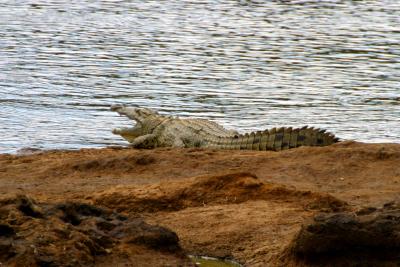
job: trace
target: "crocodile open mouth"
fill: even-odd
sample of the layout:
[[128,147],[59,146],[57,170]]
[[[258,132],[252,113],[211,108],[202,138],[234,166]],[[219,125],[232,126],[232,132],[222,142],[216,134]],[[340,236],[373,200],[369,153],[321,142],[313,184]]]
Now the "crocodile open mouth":
[[129,142],[133,142],[135,138],[136,138],[140,135],[137,134],[137,129],[134,128],[136,127],[123,127],[121,128],[114,128],[112,131],[113,134],[122,136],[125,139]]
[[[134,142],[132,141],[140,135],[139,131],[138,133],[138,128],[140,128],[140,123],[136,118],[136,117],[131,115],[127,113],[127,108],[123,105],[119,104],[115,104],[110,107],[111,112],[112,111],[113,111],[117,112],[120,116],[126,116],[131,119],[133,119],[136,123],[137,124],[133,127],[122,127],[114,128],[112,131],[113,134],[122,136],[125,139],[129,142]],[[129,111],[134,114],[135,113],[135,109],[133,108],[129,108]]]

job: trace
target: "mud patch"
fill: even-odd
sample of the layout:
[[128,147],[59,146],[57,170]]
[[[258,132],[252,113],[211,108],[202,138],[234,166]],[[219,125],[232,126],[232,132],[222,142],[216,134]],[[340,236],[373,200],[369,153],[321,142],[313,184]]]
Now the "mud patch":
[[297,190],[273,183],[266,183],[259,180],[254,174],[248,173],[230,173],[221,175],[196,177],[189,182],[180,182],[162,183],[158,185],[146,186],[132,188],[120,187],[113,188],[95,196],[95,203],[117,209],[117,211],[136,212],[140,212],[175,211],[190,207],[195,207],[207,205],[235,204],[253,200],[279,201],[295,203],[307,209],[327,211],[337,211],[346,209],[347,204],[327,194]]
[[[140,218],[127,217],[109,210],[85,203],[69,202],[54,204],[46,203],[38,204],[32,199],[25,195],[20,195],[16,197],[0,200],[0,262],[9,266],[94,266],[105,261],[103,256],[107,255],[107,261],[112,261],[114,257],[119,257],[124,254],[127,262],[138,262],[133,253],[127,257],[127,251],[140,249],[142,254],[147,252],[153,258],[157,253],[169,256],[168,262],[175,261],[179,264],[190,263],[183,253],[179,245],[179,240],[176,234],[167,228],[148,224]],[[147,259],[141,266],[148,266],[152,262]],[[153,263],[158,262],[153,259]]]
[[70,168],[75,171],[83,172],[90,171],[100,171],[102,172],[111,170],[116,169],[124,171],[128,171],[138,167],[139,166],[143,166],[150,165],[156,162],[156,158],[151,155],[145,154],[139,154],[135,155],[123,156],[119,156],[112,158],[108,159],[106,158],[85,160],[80,162],[76,162],[71,164]]

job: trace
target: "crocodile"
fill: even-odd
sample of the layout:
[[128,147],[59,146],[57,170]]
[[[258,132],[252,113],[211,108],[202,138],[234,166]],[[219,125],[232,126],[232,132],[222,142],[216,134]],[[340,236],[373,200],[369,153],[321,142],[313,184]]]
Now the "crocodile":
[[234,130],[229,130],[220,125],[215,122],[204,119],[185,119],[177,117],[162,115],[152,109],[144,108],[129,107],[122,105],[112,105],[110,109],[137,122],[135,127],[114,128],[112,132],[121,136],[129,142],[132,147],[149,149],[159,147],[197,147],[234,150],[258,150],[262,151],[269,150],[277,151],[304,146],[326,146],[340,141],[332,134],[323,130],[311,127],[305,126],[301,128],[285,127],[275,128],[247,133],[241,134]]

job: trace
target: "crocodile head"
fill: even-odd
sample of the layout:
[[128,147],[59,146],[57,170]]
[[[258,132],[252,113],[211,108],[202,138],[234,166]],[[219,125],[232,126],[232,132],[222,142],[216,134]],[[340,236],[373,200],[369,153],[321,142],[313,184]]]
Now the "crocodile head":
[[120,105],[112,105],[110,109],[135,121],[136,121],[136,125],[133,127],[128,127],[116,128],[112,130],[112,134],[121,135],[125,139],[130,142],[131,142],[136,138],[146,133],[146,129],[144,129],[143,125],[145,120],[151,117],[158,116],[157,112],[147,108],[143,108],[127,107],[123,105]]
[[158,115],[158,113],[157,112],[147,108],[143,108],[127,107],[123,105],[116,104],[111,106],[111,110],[117,112],[121,115],[124,115],[131,119],[135,120],[138,123],[142,123],[147,119],[152,116]]

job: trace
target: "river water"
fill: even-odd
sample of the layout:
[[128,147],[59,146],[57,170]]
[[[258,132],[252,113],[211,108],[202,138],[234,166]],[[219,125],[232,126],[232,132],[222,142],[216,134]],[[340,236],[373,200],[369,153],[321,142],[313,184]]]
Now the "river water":
[[124,140],[111,134],[111,128],[130,125],[130,121],[108,110],[110,105],[117,103],[154,108],[165,114],[212,119],[230,128],[243,132],[280,126],[297,126],[310,125],[327,129],[341,138],[369,142],[400,142],[400,0],[367,1],[323,0],[249,1],[184,1],[147,1],[43,0],[39,1],[19,0],[2,0],[0,5],[0,152],[13,152],[26,147],[71,149],[125,144]]

